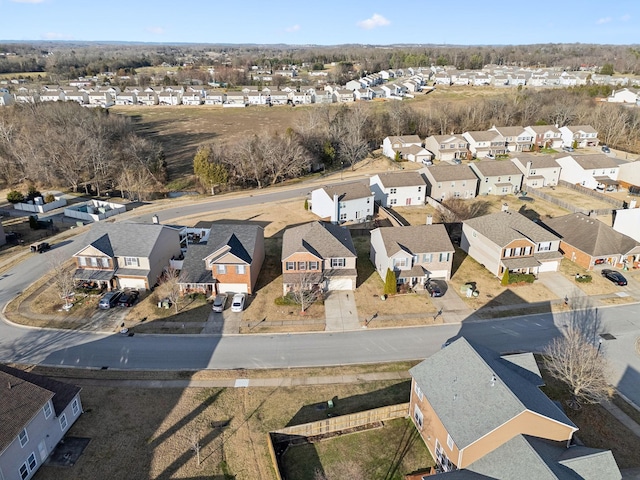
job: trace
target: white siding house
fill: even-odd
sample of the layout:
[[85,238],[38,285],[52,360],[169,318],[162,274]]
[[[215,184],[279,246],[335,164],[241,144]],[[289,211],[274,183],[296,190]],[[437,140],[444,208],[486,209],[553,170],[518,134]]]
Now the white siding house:
[[426,191],[426,181],[420,173],[416,172],[394,172],[390,173],[382,173],[370,177],[370,186],[375,195],[375,200],[385,207],[417,205],[422,205],[425,203]]
[[609,185],[616,186],[620,167],[618,162],[604,154],[598,154],[578,155],[574,154],[556,159],[557,163],[561,166],[560,179],[576,185],[580,185],[592,189],[605,190]]
[[316,189],[311,192],[311,211],[315,214],[324,219],[328,219],[333,223],[337,223],[359,221],[361,222],[374,215],[374,195],[367,183],[359,182],[352,182],[350,183],[327,186]]

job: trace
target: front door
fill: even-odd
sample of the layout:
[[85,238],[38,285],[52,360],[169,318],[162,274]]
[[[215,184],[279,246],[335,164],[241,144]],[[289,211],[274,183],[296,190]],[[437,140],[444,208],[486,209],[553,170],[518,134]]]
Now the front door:
[[43,438],[38,445],[39,454],[41,459],[41,462],[44,462],[47,457],[48,454],[46,444],[44,439]]

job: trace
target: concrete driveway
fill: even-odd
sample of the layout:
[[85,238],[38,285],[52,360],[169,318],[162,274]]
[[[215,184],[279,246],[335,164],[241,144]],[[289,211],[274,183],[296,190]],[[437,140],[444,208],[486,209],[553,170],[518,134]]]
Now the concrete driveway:
[[566,297],[571,300],[572,299],[586,296],[586,293],[577,286],[577,284],[568,279],[562,274],[559,272],[543,272],[538,275],[538,280],[552,292],[562,298]]
[[221,312],[215,312],[211,311],[207,320],[201,332],[203,334],[238,334],[240,329],[240,325],[242,318],[242,312],[231,312],[230,307]]
[[350,291],[331,291],[328,295],[324,302],[326,323],[325,331],[340,331],[356,330],[360,328],[360,323],[358,317],[354,292]]
[[431,297],[431,302],[437,309],[436,317],[442,320],[443,323],[459,323],[467,319],[473,315],[473,310],[469,307],[465,303],[449,284],[442,280],[433,280],[437,282],[445,292],[443,296],[439,297]]

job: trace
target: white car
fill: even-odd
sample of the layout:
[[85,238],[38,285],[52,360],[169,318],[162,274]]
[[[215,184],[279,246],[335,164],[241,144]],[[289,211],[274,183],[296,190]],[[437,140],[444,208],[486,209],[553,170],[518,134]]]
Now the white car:
[[242,312],[244,308],[245,300],[245,295],[242,293],[238,293],[233,296],[232,300],[231,311],[234,312]]

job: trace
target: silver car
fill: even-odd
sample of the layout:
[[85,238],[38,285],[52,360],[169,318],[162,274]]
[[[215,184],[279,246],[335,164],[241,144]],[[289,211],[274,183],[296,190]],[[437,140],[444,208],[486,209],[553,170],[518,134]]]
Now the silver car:
[[221,312],[225,309],[227,301],[228,295],[225,293],[221,293],[215,296],[212,308],[214,312]]

